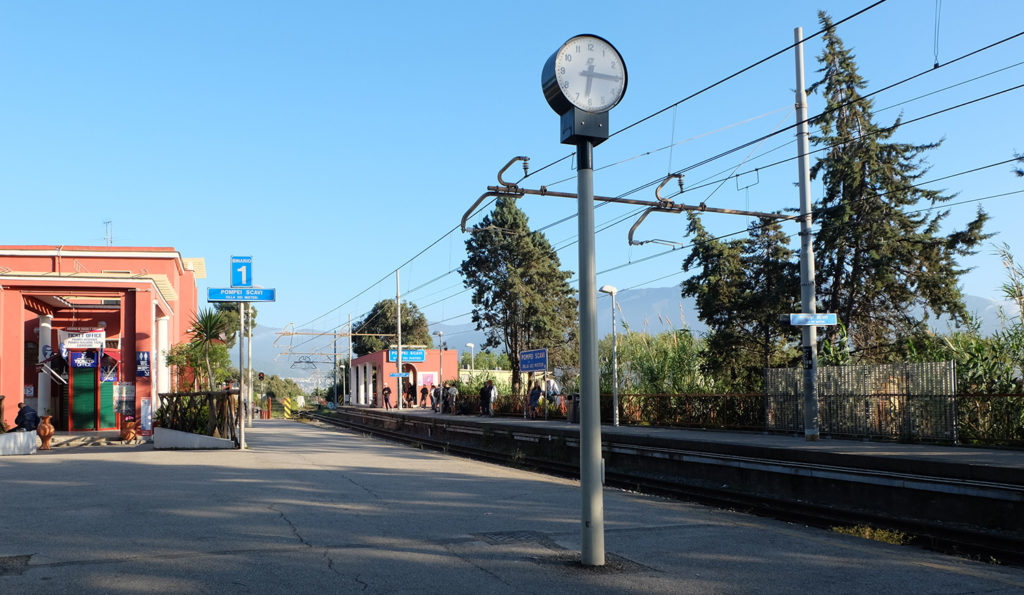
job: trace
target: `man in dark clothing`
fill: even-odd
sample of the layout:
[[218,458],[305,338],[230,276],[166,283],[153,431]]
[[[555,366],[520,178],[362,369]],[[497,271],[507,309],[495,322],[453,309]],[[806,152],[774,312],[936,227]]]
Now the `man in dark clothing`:
[[385,385],[383,388],[381,393],[383,404],[386,410],[391,410],[390,397],[392,392],[389,386]]
[[487,415],[490,402],[490,393],[488,384],[485,382],[479,392],[480,412],[480,416]]
[[38,414],[33,408],[23,403],[18,403],[19,410],[15,420],[15,431],[35,431],[39,422]]

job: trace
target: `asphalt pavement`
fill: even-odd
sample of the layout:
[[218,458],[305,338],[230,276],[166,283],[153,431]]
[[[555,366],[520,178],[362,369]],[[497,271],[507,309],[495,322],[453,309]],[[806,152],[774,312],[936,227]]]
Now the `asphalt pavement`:
[[292,421],[262,420],[247,432],[247,451],[154,451],[151,446],[85,446],[0,458],[0,503],[4,512],[0,538],[0,593],[349,593],[786,593],[801,592],[1024,593],[1024,569],[958,558],[907,546],[889,545],[779,521],[612,489],[604,491],[606,566],[598,568],[580,566],[580,498],[578,482],[397,445],[341,430]]

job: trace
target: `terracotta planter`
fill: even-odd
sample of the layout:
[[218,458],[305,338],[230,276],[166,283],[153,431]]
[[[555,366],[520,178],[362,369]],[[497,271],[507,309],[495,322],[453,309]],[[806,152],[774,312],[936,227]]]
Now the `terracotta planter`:
[[137,422],[134,420],[123,420],[120,429],[120,434],[122,442],[126,442],[135,440],[137,436]]
[[52,416],[41,416],[41,418],[36,431],[42,442],[39,450],[50,450],[50,443],[55,431],[51,421]]

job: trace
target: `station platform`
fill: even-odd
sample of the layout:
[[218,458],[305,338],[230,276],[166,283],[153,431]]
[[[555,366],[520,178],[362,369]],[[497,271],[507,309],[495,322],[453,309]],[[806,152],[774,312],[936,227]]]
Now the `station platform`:
[[[7,531],[0,543],[0,593],[340,593],[593,594],[651,593],[787,594],[797,592],[1019,593],[1024,591],[1024,568],[871,540],[736,511],[611,488],[604,490],[601,536],[604,566],[582,566],[581,494],[578,481],[399,444],[322,423],[275,419],[255,421],[245,450],[165,451],[114,447],[57,449],[46,455],[0,457],[4,504],[35,528]],[[474,420],[479,429],[489,429],[491,420]]]
[[[606,483],[791,518],[824,524],[865,524],[896,529],[938,541],[966,543],[1024,555],[1024,450],[828,439],[808,441],[802,436],[672,428],[601,425],[602,449]],[[560,420],[528,420],[516,417],[488,417],[439,414],[429,409],[378,410],[343,406],[329,417],[349,427],[450,452],[572,476],[579,470],[579,425]]]

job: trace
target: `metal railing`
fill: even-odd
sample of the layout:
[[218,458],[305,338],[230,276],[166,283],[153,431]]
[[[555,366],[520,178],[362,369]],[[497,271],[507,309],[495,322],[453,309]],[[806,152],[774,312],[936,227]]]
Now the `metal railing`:
[[161,427],[181,431],[219,437],[238,441],[237,430],[237,397],[240,391],[235,390],[171,393],[160,393],[161,405],[155,415],[156,424]]

